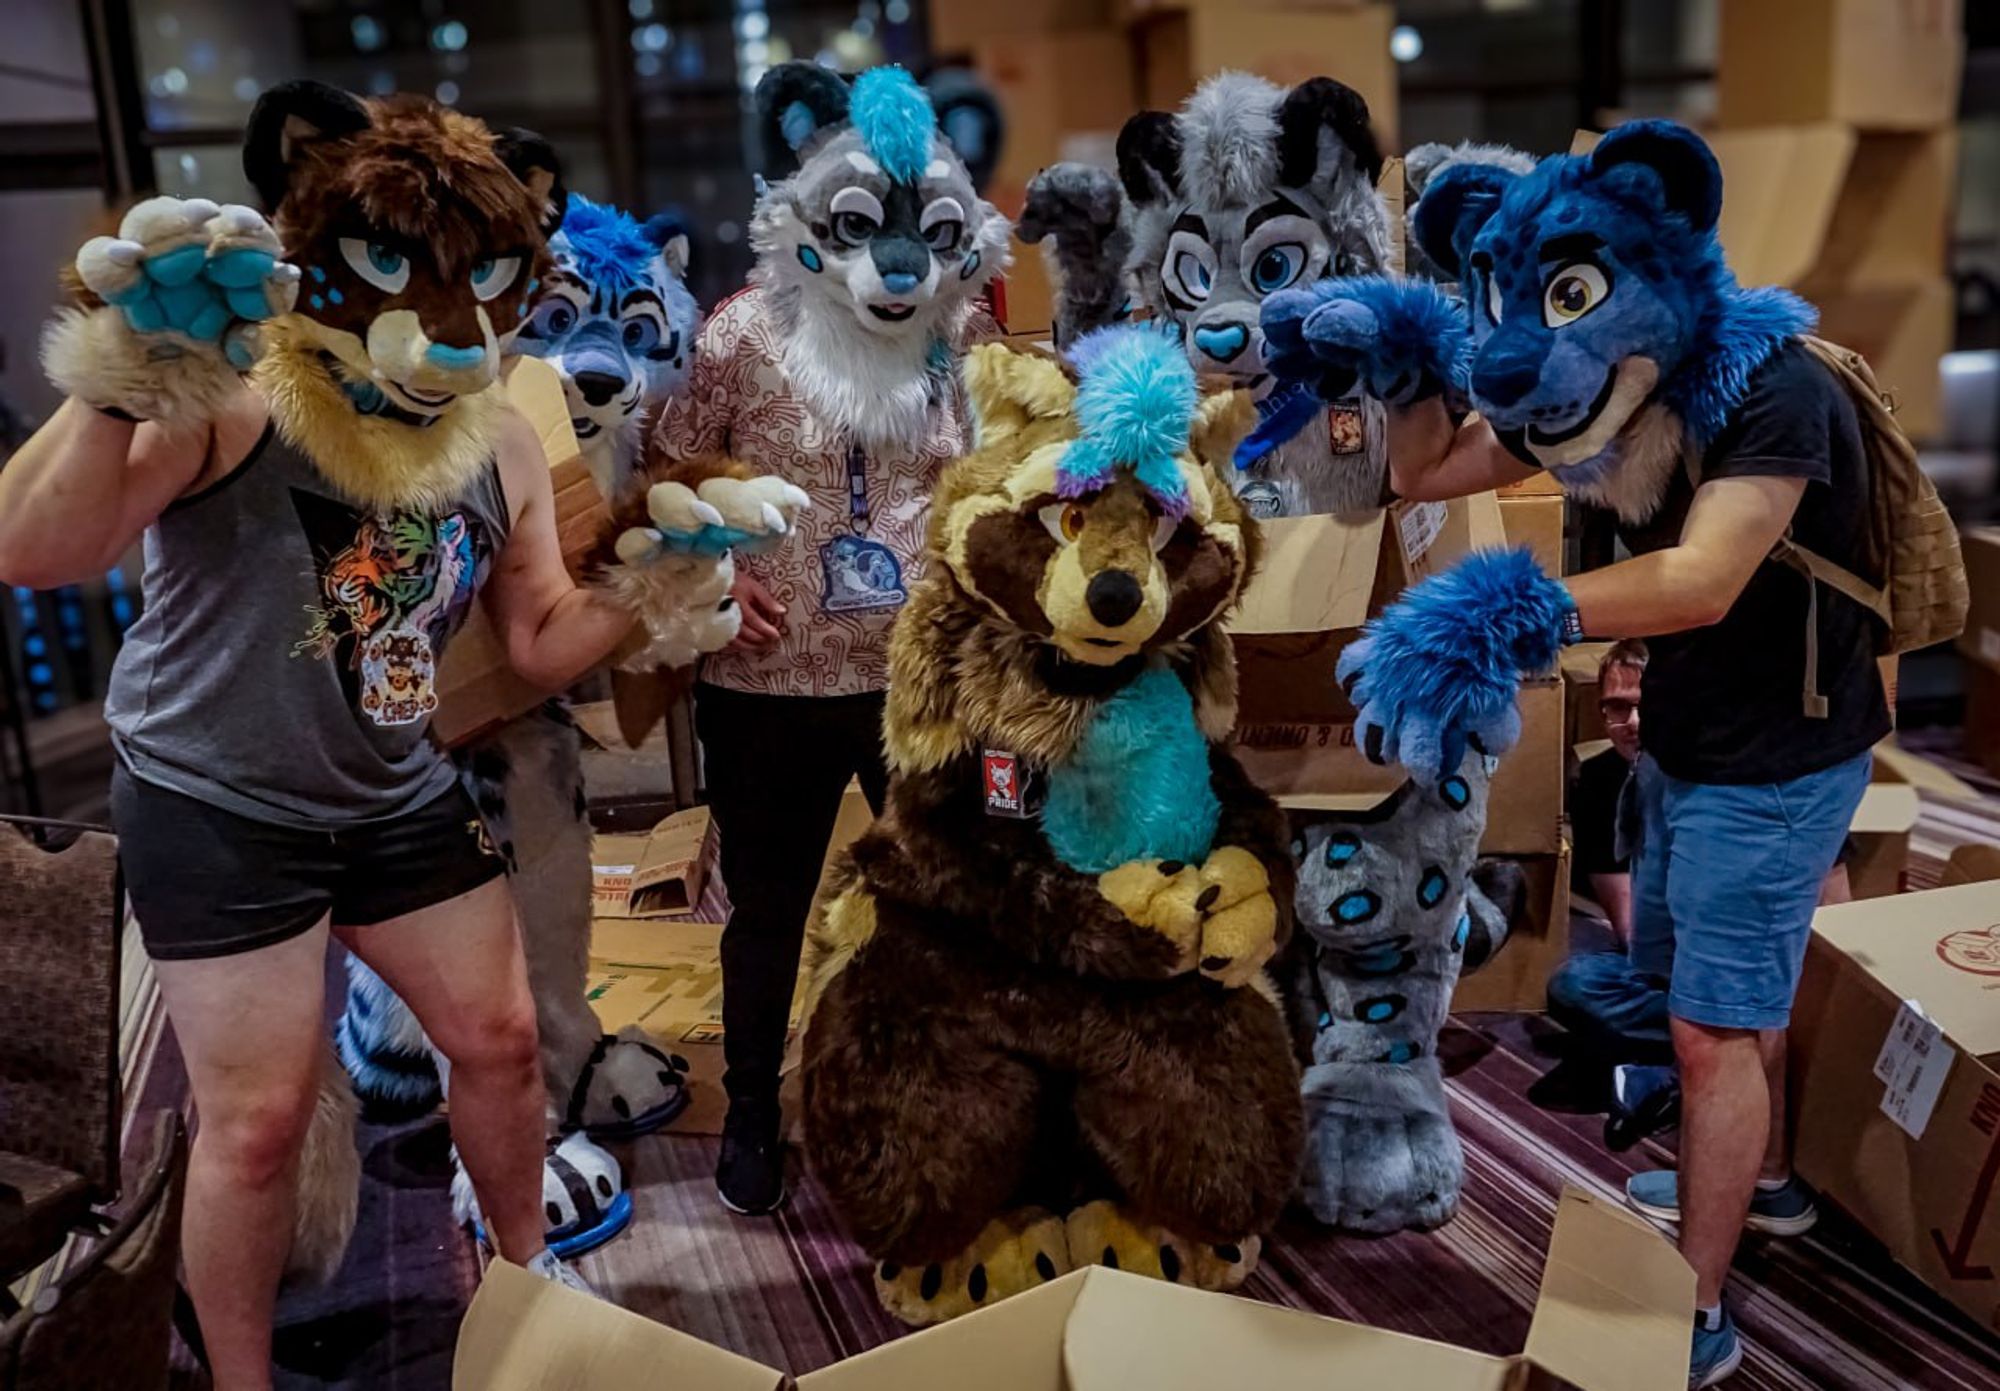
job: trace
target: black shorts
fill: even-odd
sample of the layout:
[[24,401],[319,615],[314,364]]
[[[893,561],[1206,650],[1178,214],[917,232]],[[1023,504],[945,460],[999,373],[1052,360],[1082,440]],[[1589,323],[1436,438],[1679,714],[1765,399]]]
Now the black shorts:
[[285,941],[329,917],[336,927],[377,924],[457,897],[504,873],[472,802],[459,786],[401,817],[337,831],[308,831],[251,820],[135,778],[121,765],[114,767],[111,803],[125,885],[149,955],[158,960],[191,960],[235,955]]

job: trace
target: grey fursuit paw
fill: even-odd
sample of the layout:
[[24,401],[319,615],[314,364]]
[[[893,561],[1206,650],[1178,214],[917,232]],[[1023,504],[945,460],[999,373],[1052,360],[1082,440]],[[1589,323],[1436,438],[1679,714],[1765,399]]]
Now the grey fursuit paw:
[[1404,1063],[1325,1063],[1308,1068],[1302,1081],[1308,1140],[1302,1182],[1304,1203],[1321,1223],[1345,1229],[1379,1234],[1435,1228],[1450,1220],[1457,1210],[1464,1169],[1463,1151],[1445,1106],[1441,1076],[1435,1058]]

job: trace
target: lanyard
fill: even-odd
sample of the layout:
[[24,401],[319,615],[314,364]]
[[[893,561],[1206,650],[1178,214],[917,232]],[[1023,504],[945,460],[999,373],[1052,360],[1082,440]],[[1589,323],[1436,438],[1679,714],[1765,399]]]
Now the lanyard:
[[847,453],[847,465],[850,507],[850,526],[856,535],[865,535],[869,528],[870,511],[865,473],[866,453],[859,444],[851,444]]

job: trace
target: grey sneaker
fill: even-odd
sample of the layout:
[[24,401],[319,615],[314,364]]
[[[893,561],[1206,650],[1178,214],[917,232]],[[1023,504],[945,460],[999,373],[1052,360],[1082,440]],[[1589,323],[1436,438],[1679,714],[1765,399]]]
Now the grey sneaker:
[[[1781,1188],[1773,1190],[1758,1188],[1753,1194],[1745,1225],[1750,1229],[1777,1236],[1797,1236],[1814,1227],[1818,1214],[1809,1189],[1794,1175]],[[1627,1204],[1658,1223],[1674,1224],[1680,1221],[1677,1174],[1675,1170],[1653,1170],[1634,1175],[1626,1183]]]
[[602,1298],[585,1280],[550,1250],[546,1247],[526,1263],[526,1269],[537,1276],[593,1298]]

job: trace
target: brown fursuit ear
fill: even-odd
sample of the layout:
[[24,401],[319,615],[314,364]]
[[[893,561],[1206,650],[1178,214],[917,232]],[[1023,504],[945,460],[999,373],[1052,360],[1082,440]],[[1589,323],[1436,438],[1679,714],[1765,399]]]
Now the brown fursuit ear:
[[1031,420],[1060,418],[1069,414],[1075,400],[1076,384],[1059,359],[1039,350],[1019,350],[1001,342],[976,345],[967,355],[962,370],[980,449],[1022,428]]

